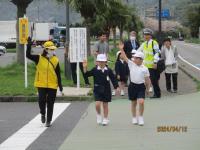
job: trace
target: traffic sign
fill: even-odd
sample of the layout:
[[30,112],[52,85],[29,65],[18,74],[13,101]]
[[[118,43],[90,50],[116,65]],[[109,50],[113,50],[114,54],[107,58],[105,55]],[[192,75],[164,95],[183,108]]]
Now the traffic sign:
[[22,44],[27,44],[28,32],[29,32],[28,29],[28,18],[19,18],[19,43]]
[[[161,12],[161,17],[164,18],[170,18],[170,10],[168,9],[163,9]],[[156,16],[159,17],[159,11],[157,9]]]

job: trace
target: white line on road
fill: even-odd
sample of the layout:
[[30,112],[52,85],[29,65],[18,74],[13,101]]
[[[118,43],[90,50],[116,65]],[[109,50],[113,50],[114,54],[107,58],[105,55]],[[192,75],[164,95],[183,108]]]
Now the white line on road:
[[178,57],[183,61],[186,63],[199,71],[200,71],[200,68],[197,67],[189,62],[179,55]]
[[[36,117],[23,127],[11,136],[5,141],[0,145],[0,150],[26,150],[30,144],[34,142],[47,128],[42,125],[41,122],[40,118],[41,116],[39,113]],[[71,104],[69,103],[55,103],[54,108],[54,116],[53,114],[52,122],[54,122],[58,116],[62,114],[66,108]]]

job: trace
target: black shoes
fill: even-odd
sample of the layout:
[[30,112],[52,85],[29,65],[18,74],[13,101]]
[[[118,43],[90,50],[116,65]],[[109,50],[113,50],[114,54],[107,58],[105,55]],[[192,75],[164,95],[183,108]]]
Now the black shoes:
[[173,90],[172,93],[177,93],[177,90]]
[[41,115],[41,122],[44,123],[45,123],[46,119],[45,120],[45,115]]
[[173,91],[171,89],[167,89],[167,91],[171,93]]
[[151,97],[150,98],[150,99],[159,98],[161,98],[161,96],[157,96],[155,95]]
[[173,93],[177,93],[177,90],[175,90],[167,89],[168,92]]
[[41,122],[44,124],[46,122],[45,127],[50,127],[51,125],[51,121],[46,121],[46,120],[45,115],[41,115]]
[[51,126],[51,122],[46,122],[46,125],[44,126],[49,127]]

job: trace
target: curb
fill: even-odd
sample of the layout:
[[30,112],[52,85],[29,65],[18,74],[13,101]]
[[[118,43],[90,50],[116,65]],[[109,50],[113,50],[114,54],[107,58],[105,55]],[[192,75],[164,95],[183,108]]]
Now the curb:
[[191,78],[196,81],[200,81],[200,74],[199,76],[200,72],[200,71],[194,68],[180,59],[181,58],[178,58],[179,62],[179,68],[187,75]]
[[[38,97],[36,96],[0,96],[0,102],[36,102],[38,101]],[[58,102],[67,101],[91,101],[93,100],[93,96],[66,96],[62,97],[56,97],[56,101]]]

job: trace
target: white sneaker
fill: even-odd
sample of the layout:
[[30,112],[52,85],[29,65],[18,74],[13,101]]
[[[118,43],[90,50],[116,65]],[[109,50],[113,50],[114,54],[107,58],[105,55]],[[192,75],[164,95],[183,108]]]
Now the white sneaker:
[[98,114],[97,115],[97,124],[101,124],[102,122],[102,116]]
[[114,89],[112,92],[112,96],[115,96],[116,94]]
[[136,117],[133,117],[132,120],[132,124],[138,124],[138,121]]
[[153,88],[151,86],[149,89],[149,92],[153,92]]
[[124,96],[125,95],[124,90],[121,90],[121,96]]
[[109,124],[109,120],[106,118],[104,118],[102,124],[104,126],[108,125]]
[[138,124],[141,126],[145,125],[144,124],[144,120],[142,116],[139,116],[138,119]]

